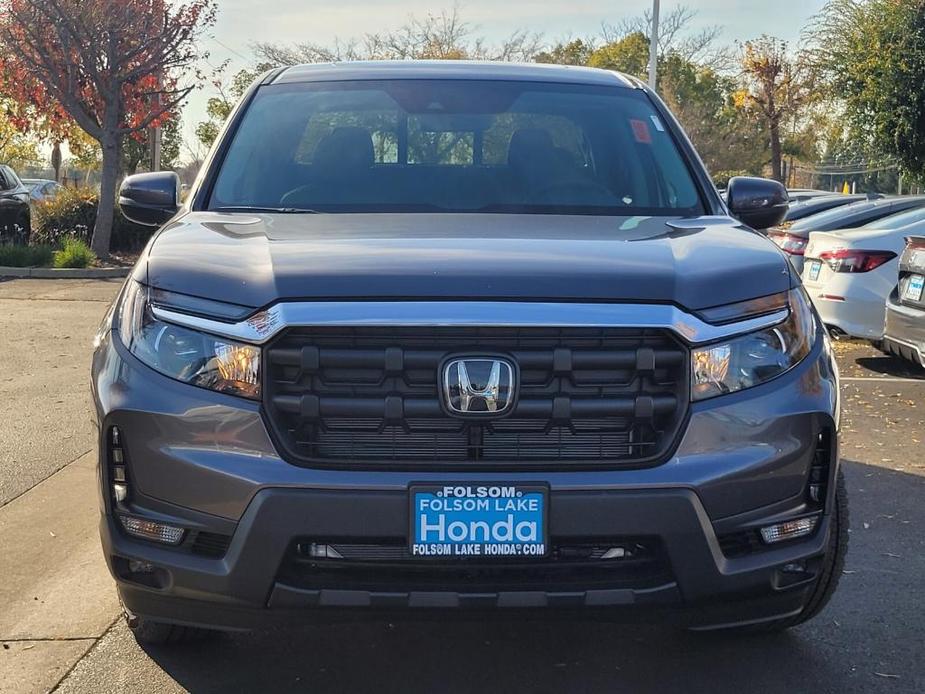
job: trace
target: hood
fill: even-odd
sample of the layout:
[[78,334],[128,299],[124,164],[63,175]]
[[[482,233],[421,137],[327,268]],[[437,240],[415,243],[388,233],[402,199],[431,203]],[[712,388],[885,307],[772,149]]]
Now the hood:
[[224,214],[195,211],[166,226],[148,247],[146,261],[147,281],[156,288],[257,308],[280,300],[398,299],[465,299],[651,302],[671,302],[692,310],[732,303],[786,290],[791,286],[787,263],[781,252],[765,237],[744,228],[729,217],[674,218],[529,215],[445,214]]

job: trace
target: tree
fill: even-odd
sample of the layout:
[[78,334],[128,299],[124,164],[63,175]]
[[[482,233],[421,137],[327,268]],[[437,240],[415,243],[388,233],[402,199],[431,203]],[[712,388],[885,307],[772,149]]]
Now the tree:
[[393,30],[367,34],[361,38],[335,39],[330,46],[305,43],[288,46],[269,43],[257,43],[254,47],[259,62],[270,67],[295,64],[352,60],[460,59],[530,62],[542,49],[541,36],[525,31],[516,31],[498,44],[490,44],[477,33],[478,27],[462,19],[458,5],[454,5],[451,9],[428,14],[422,18],[411,16],[404,24]]
[[194,67],[204,54],[198,39],[204,29],[215,23],[214,0],[189,0],[183,5],[164,0],[0,0],[0,65],[7,76],[6,83],[19,90],[12,95],[22,101],[57,106],[101,145],[102,158],[100,203],[91,245],[98,256],[106,258],[109,250],[122,139],[157,124],[182,103],[201,77]]
[[[691,24],[697,15],[696,11],[684,5],[677,5],[661,14],[659,22],[658,53],[659,57],[674,55],[689,63],[718,70],[727,68],[733,63],[728,48],[716,45],[722,28],[715,25],[706,27],[698,31],[691,31]],[[626,18],[613,25],[605,24],[602,30],[604,43],[613,43],[633,34],[640,34],[645,37],[651,36],[652,22],[652,10],[646,9],[643,15]]]
[[748,41],[742,46],[741,60],[743,87],[741,94],[742,105],[755,107],[763,118],[770,148],[770,159],[772,178],[783,182],[783,128],[788,121],[797,119],[802,112],[818,95],[815,85],[816,79],[810,63],[804,55],[790,56],[787,42],[764,35],[753,41]]
[[813,54],[817,68],[826,78],[830,96],[842,103],[852,138],[869,157],[896,157],[908,175],[925,180],[925,0],[831,0],[823,9],[812,28]]
[[23,133],[7,114],[7,110],[4,106],[4,100],[0,99],[0,162],[17,169],[38,163],[39,157],[37,143],[34,138]]
[[615,70],[638,77],[644,78],[648,67],[650,42],[647,36],[639,32],[633,32],[619,39],[602,46],[590,54],[587,64],[592,67]]
[[222,126],[230,114],[235,104],[243,95],[249,86],[257,78],[258,72],[245,69],[238,72],[234,75],[230,84],[226,86],[219,81],[214,82],[218,94],[208,99],[206,109],[208,120],[198,123],[195,130],[195,134],[200,143],[206,148],[210,148],[216,140]]
[[567,42],[561,42],[546,50],[541,51],[534,56],[535,62],[552,64],[582,66],[587,65],[591,55],[594,51],[594,42],[586,39],[574,39]]

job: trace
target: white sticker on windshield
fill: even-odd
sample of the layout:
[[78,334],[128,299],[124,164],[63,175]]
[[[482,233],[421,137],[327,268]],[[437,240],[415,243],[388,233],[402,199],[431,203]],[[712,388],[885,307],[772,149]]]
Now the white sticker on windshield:
[[650,117],[650,118],[654,125],[657,131],[661,132],[665,132],[665,129],[663,125],[657,115],[653,114]]

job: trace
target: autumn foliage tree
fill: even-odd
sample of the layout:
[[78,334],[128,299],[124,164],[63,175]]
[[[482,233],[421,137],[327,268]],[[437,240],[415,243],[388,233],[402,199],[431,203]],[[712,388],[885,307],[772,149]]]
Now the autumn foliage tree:
[[215,23],[215,0],[189,0],[180,3],[169,0],[0,0],[0,67],[7,88],[16,102],[33,104],[43,111],[58,108],[101,145],[102,155],[100,204],[91,245],[99,257],[108,257],[121,148],[124,139],[160,123],[183,102],[200,78],[196,66],[204,55],[199,38],[203,31]]
[[819,95],[817,78],[811,61],[804,55],[792,55],[786,42],[766,35],[755,40],[746,42],[742,48],[741,61],[743,79],[745,88],[739,93],[744,104],[758,110],[764,122],[770,146],[771,177],[783,182],[783,150],[784,128],[788,122],[795,122],[805,110]]

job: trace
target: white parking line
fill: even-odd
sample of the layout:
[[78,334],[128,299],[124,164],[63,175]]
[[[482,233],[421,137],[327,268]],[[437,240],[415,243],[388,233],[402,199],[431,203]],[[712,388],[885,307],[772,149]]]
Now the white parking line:
[[868,381],[873,382],[900,383],[914,383],[925,384],[925,379],[891,377],[843,377],[839,380],[843,382]]

